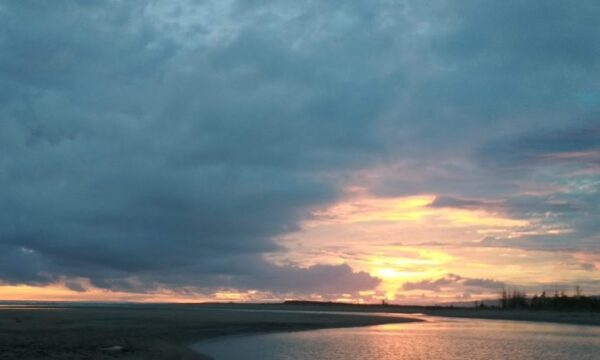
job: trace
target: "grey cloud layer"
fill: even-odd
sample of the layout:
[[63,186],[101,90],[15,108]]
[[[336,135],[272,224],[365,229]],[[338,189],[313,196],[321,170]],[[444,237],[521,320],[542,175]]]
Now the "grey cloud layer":
[[[105,3],[92,5],[56,4],[52,6],[26,2],[12,2],[3,7],[2,77],[9,85],[2,93],[1,151],[3,217],[0,221],[2,245],[1,278],[12,283],[43,283],[64,276],[87,276],[96,286],[129,289],[157,286],[224,286],[245,287],[248,282],[261,289],[278,291],[297,282],[303,292],[324,288],[315,277],[316,271],[343,288],[330,287],[329,292],[352,292],[373,287],[379,280],[338,266],[304,269],[273,266],[259,259],[264,252],[278,250],[271,238],[294,229],[308,209],[336,198],[336,188],[321,175],[322,169],[345,170],[358,166],[378,150],[365,125],[374,110],[371,105],[349,107],[332,95],[357,96],[356,91],[343,88],[336,78],[321,78],[333,88],[322,90],[319,83],[302,74],[312,74],[282,41],[254,23],[225,44],[197,45],[190,49],[161,33],[161,27],[144,16],[142,2]],[[258,282],[267,273],[283,274],[284,282]],[[342,119],[355,125],[343,130],[338,124]],[[352,277],[356,280],[354,287],[347,284]],[[31,27],[25,19],[37,19]]]
[[402,290],[409,291],[419,290],[422,291],[440,292],[447,291],[459,291],[467,294],[486,292],[495,292],[505,287],[505,283],[491,279],[477,278],[468,278],[454,274],[450,274],[437,279],[430,279],[414,282],[407,282],[403,285]]
[[[595,78],[600,72],[595,58],[600,40],[595,29],[600,7],[596,2],[512,1],[489,5],[475,1],[333,2],[249,1],[148,3],[144,1],[49,2],[5,1],[0,7],[0,212],[0,280],[11,283],[46,283],[64,277],[85,277],[98,287],[140,290],[158,287],[234,287],[284,291],[348,293],[375,287],[379,280],[341,265],[312,267],[276,266],[262,259],[265,252],[282,251],[272,239],[295,229],[311,210],[339,198],[338,183],[354,171],[383,164],[415,169],[415,179],[392,174],[373,189],[383,194],[434,192],[447,195],[445,205],[475,206],[447,199],[478,199],[515,192],[514,174],[502,175],[478,162],[514,165],[515,145],[526,149],[539,128],[596,128],[592,114],[600,108]],[[556,140],[547,135],[526,152],[538,158],[546,153],[597,149],[597,133],[588,133],[573,146],[554,147]],[[578,224],[566,216],[559,220],[593,235],[597,206],[571,192],[564,192],[565,202],[583,201],[588,215]],[[596,172],[583,180],[591,190],[598,191]],[[318,278],[337,285],[326,289]],[[546,176],[562,176],[560,170]]]

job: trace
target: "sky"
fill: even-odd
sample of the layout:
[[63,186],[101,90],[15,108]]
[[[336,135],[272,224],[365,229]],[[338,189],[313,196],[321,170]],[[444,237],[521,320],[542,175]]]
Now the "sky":
[[529,292],[581,289],[586,294],[600,294],[600,42],[598,1],[513,0],[495,1],[455,0],[303,0],[38,1],[4,0],[0,6],[0,300],[187,301],[273,301],[297,299],[428,304],[496,298],[504,287]]

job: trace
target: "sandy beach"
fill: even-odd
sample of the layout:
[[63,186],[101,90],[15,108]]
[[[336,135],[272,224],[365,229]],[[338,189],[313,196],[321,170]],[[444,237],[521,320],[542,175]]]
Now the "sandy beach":
[[[125,305],[62,305],[27,307],[0,307],[0,358],[4,360],[11,359],[174,359],[207,359],[189,349],[190,344],[206,339],[222,336],[257,333],[365,326],[414,321],[417,314],[437,316],[509,320],[539,321],[587,325],[600,325],[600,314],[592,313],[516,311],[384,306],[252,304],[227,304],[193,305],[156,304],[150,305],[135,304]],[[384,317],[376,313],[396,313],[395,317]]]
[[0,308],[0,358],[4,360],[51,359],[204,359],[187,347],[194,342],[213,337],[247,333],[304,330],[326,328],[364,326],[411,321],[416,321],[406,318],[356,315],[239,311],[237,306],[230,306],[219,309],[205,306],[163,305],[132,305],[115,307],[95,306],[72,306],[24,309],[14,308]]

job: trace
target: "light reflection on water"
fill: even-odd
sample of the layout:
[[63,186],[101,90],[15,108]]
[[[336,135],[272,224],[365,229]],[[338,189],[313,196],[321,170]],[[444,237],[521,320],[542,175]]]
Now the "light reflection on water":
[[359,328],[335,329],[238,337],[203,342],[196,345],[195,349],[218,360],[256,359],[269,360],[298,360],[319,359],[323,360],[374,359],[386,360],[397,359],[509,359],[514,360],[533,359],[561,360],[565,359],[584,360],[600,359],[600,327],[525,322],[439,318],[423,323],[408,323]]

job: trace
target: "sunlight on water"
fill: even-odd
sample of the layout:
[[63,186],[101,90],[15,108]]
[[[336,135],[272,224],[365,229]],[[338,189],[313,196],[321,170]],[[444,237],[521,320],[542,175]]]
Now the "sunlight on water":
[[600,359],[600,327],[523,322],[457,319],[442,319],[438,318],[426,323],[408,323],[361,328],[335,329],[239,337],[203,342],[196,345],[195,349],[218,360],[258,359],[269,360],[298,360],[319,359],[323,360],[372,359],[388,360],[395,359],[509,359],[513,360],[530,359],[573,359],[577,360]]

